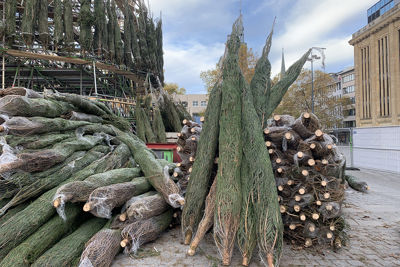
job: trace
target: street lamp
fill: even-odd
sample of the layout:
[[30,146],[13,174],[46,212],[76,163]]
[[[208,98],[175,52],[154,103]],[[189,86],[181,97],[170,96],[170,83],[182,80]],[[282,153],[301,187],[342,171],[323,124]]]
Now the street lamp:
[[[311,62],[311,68],[312,74],[311,72],[312,84],[311,98],[312,104],[311,102],[312,108],[312,113],[314,113],[314,75],[313,64],[314,60],[318,60],[322,58],[321,57],[315,54],[313,54],[313,50],[319,51],[318,52],[322,55],[324,55],[324,50],[327,48],[317,47],[312,47],[311,50],[310,58],[306,59]],[[324,60],[323,58],[322,60]]]

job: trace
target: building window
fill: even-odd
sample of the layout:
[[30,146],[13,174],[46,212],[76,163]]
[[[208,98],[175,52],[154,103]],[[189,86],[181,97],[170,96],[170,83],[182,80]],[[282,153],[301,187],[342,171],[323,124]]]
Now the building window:
[[378,75],[379,83],[379,98],[380,116],[385,117],[390,115],[390,81],[389,76],[390,78],[389,64],[388,59],[389,61],[388,40],[388,35],[378,40],[378,57],[379,61],[378,63],[379,77]]
[[207,105],[207,101],[201,101],[201,105],[202,107],[206,107]]
[[350,100],[351,104],[355,104],[355,97],[350,97]]
[[193,107],[197,107],[198,105],[198,101],[193,101],[192,103]]
[[371,117],[371,97],[370,74],[370,53],[369,46],[367,46],[361,49],[361,92],[360,109],[362,112],[361,118],[366,119],[372,118]]
[[355,116],[356,114],[356,113],[355,109],[351,109],[346,112],[348,113],[347,116]]
[[354,80],[354,74],[350,74],[345,76],[344,75],[343,82],[349,82]]
[[354,92],[355,88],[354,86],[349,86],[345,88],[344,89],[344,94],[348,94]]

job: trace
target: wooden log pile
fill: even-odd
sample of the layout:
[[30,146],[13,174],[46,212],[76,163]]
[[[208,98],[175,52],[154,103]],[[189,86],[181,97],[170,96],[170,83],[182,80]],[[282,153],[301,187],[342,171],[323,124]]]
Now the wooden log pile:
[[113,259],[123,246],[126,252],[135,253],[142,244],[156,239],[160,233],[170,226],[177,214],[174,210],[185,204],[180,185],[174,182],[172,178],[176,165],[163,160],[156,159],[154,153],[135,135],[131,131],[129,123],[113,114],[106,106],[79,96],[47,91],[44,95],[33,94],[31,90],[19,88],[6,90],[0,100],[1,113],[0,138],[0,266],[110,266]]
[[[177,144],[178,144],[177,151],[182,161],[177,164],[177,168],[175,168],[173,176],[177,183],[180,187],[183,192],[185,192],[190,176],[194,162],[196,158],[197,145],[200,137],[200,134],[202,130],[202,126],[195,122],[186,119],[182,121],[183,125],[181,132],[177,134],[178,139]],[[204,122],[204,117],[200,119]]]
[[313,114],[305,112],[296,120],[288,115],[275,115],[264,130],[265,144],[268,149],[275,176],[281,215],[285,227],[284,236],[293,244],[306,247],[314,246],[340,248],[346,241],[345,222],[341,214],[345,188],[344,181],[345,158],[339,151],[332,137],[322,131],[318,118]]

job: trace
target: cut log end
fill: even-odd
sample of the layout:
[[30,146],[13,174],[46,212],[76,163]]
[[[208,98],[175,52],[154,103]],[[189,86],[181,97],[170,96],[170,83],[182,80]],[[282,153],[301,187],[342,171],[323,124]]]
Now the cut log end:
[[304,189],[306,188],[300,188],[298,192],[302,195],[304,195],[306,190]]
[[291,186],[292,185],[294,184],[294,181],[292,180],[288,180],[287,185]]
[[176,201],[182,206],[186,205],[185,204],[185,200],[184,199],[180,199]]
[[324,165],[327,165],[328,164],[328,160],[324,159],[320,162]]
[[189,248],[187,252],[187,255],[192,256],[196,255],[195,254],[195,249]]
[[322,182],[321,180],[321,186],[325,187],[326,185],[327,187],[327,183],[324,179]]
[[125,239],[120,242],[120,246],[124,248],[128,245],[129,241],[128,239]]
[[249,266],[249,258],[247,256],[243,256],[242,263],[243,266]]
[[281,118],[281,116],[279,115],[274,115],[274,117],[273,117],[275,121],[279,121]]
[[269,154],[273,154],[274,152],[274,150],[272,149],[270,149],[268,150]]
[[274,258],[273,254],[269,253],[267,255],[267,259],[268,267],[275,267],[274,262]]
[[312,215],[312,219],[317,220],[318,220],[320,216],[319,215],[318,213],[313,213]]
[[315,131],[315,136],[318,137],[322,137],[323,135],[323,134],[322,130],[319,129]]
[[328,150],[332,150],[333,146],[330,144],[329,144],[326,146]]
[[184,244],[187,245],[189,245],[191,241],[192,237],[192,233],[191,231],[187,231],[185,234]]
[[314,159],[310,159],[307,161],[309,166],[311,166],[311,167],[315,165],[315,160]]
[[192,168],[191,166],[188,170],[188,173],[191,173],[192,172]]
[[185,119],[182,121],[183,125],[187,125],[189,121],[186,119]]
[[333,236],[334,235],[330,232],[328,232],[326,236],[327,236],[328,239],[331,239]]
[[330,228],[331,231],[335,231],[335,226],[333,225],[331,225]]
[[177,137],[182,137],[182,133],[177,133]]
[[288,133],[285,133],[285,137],[288,141],[289,140],[292,138],[292,134],[290,132],[286,132]]
[[173,175],[174,177],[178,177],[180,175],[176,172],[174,172]]
[[283,173],[283,169],[282,168],[278,168],[277,171],[279,173]]
[[306,177],[306,176],[310,175],[309,174],[308,170],[302,170],[302,175]]
[[294,224],[290,224],[289,227],[290,230],[295,230],[296,229],[296,225]]
[[280,211],[281,213],[285,213],[286,211],[286,207],[282,205],[280,205]]
[[62,199],[58,198],[54,200],[53,203],[53,207],[58,208],[61,204],[61,200]]
[[181,167],[182,165],[182,163],[177,163],[176,165],[177,167]]
[[296,195],[295,197],[295,201],[299,202],[301,200],[301,196],[300,195]]
[[264,134],[268,135],[270,132],[271,131],[267,128],[264,129]]
[[180,152],[184,149],[182,147],[178,146],[177,149],[178,152]]
[[310,149],[314,150],[316,148],[316,144],[315,143],[311,143],[313,144],[310,144]]
[[200,122],[204,123],[203,122],[205,121],[205,117],[203,115],[200,119]]
[[119,220],[123,222],[126,221],[127,217],[127,214],[126,213],[122,213],[119,217]]
[[303,158],[304,154],[303,152],[299,151],[297,154],[297,156],[299,159]]
[[309,238],[307,238],[305,242],[305,247],[311,247],[312,245],[312,240]]
[[277,157],[276,162],[278,164],[282,163],[282,161],[279,157],[278,159]]
[[0,126],[0,132],[3,132],[5,129],[5,127],[1,125]]
[[301,208],[300,207],[299,205],[294,205],[294,210],[297,212],[299,212]]
[[323,193],[325,194],[323,195],[325,199],[329,199],[330,197],[330,193],[326,192],[327,193]]
[[306,218],[305,214],[301,214],[300,217],[300,218],[301,221],[305,221],[306,219]]
[[316,204],[317,206],[321,206],[322,204],[323,203],[319,200],[315,202],[317,203]]
[[315,232],[315,226],[314,225],[310,225],[308,230],[311,232]]
[[195,160],[195,158],[191,156],[190,159],[189,157],[190,162],[194,162]]
[[266,141],[265,143],[267,147],[271,147],[272,145],[273,144],[269,141]]
[[86,203],[83,207],[83,211],[88,212],[91,210],[91,206],[90,203]]
[[282,185],[279,185],[278,187],[278,191],[283,191],[283,189],[284,189]]
[[305,119],[309,119],[311,115],[309,114],[311,113],[305,112],[303,115],[303,116]]

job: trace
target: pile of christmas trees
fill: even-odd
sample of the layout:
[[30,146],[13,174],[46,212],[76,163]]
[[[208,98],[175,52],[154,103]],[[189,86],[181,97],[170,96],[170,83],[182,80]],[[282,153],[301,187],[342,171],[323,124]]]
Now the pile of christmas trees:
[[128,122],[116,116],[103,104],[75,95],[46,92],[42,95],[25,88],[11,88],[2,91],[0,102],[1,123],[0,190],[0,266],[67,266],[79,264],[83,266],[108,266],[123,245],[127,252],[135,252],[141,244],[153,240],[170,225],[173,219],[173,209],[181,207],[184,203],[181,191],[171,178],[176,166],[163,160],[158,160],[140,139],[132,133]]
[[[263,129],[267,125],[267,121],[289,87],[296,79],[308,57],[309,51],[284,73],[280,81],[272,85],[270,77],[271,67],[268,57],[271,44],[272,32],[268,37],[262,55],[256,66],[254,76],[250,84],[246,82],[240,69],[238,54],[243,32],[242,19],[241,17],[234,23],[232,33],[228,38],[226,50],[222,63],[222,78],[215,86],[210,95],[203,126],[185,198],[186,202],[182,215],[182,230],[185,242],[190,245],[188,254],[193,255],[197,246],[208,229],[213,225],[215,243],[221,255],[223,265],[229,265],[235,244],[237,244],[242,254],[244,266],[249,264],[256,245],[261,259],[267,266],[277,266],[281,255],[283,238],[283,227],[273,171],[268,152],[264,142]],[[218,155],[217,176],[213,177],[214,162]]]
[[[151,15],[143,0],[135,1],[136,5],[132,7],[127,0],[123,1],[123,11],[118,8],[114,0],[83,0],[78,3],[72,0],[55,0],[50,4],[45,0],[28,0],[24,1],[8,0],[5,4],[5,24],[0,26],[0,35],[4,36],[8,47],[20,47],[24,45],[28,48],[39,45],[45,50],[50,49],[57,53],[73,52],[77,46],[81,49],[82,57],[95,57],[101,60],[151,73],[163,83],[164,79],[163,70],[162,20],[155,21]],[[123,30],[119,25],[123,19]],[[51,16],[53,23],[47,22]],[[79,30],[74,32],[74,28]],[[18,39],[21,35],[22,40]],[[156,84],[155,80],[151,82]],[[18,16],[22,17],[21,21]],[[24,41],[19,43],[16,41]]]

